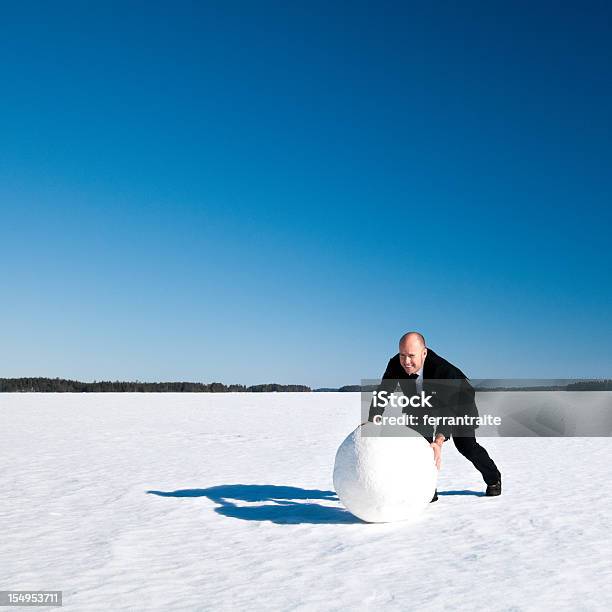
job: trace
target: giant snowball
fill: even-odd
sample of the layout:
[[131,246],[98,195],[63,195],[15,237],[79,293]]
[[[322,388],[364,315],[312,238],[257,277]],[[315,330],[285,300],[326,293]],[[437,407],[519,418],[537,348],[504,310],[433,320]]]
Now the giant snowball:
[[348,436],[340,446],[336,455],[333,476],[334,487],[343,505],[354,515],[367,522],[388,522],[415,519],[423,512],[435,493],[437,476],[433,452],[429,444],[421,435],[407,429],[402,437],[382,437],[380,428],[370,422],[359,427]]

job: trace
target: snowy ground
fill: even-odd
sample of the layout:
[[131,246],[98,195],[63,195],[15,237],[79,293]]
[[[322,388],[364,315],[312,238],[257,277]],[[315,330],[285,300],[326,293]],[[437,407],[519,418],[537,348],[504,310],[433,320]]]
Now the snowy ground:
[[500,498],[482,498],[483,485],[476,470],[449,445],[445,445],[439,482],[440,502],[430,505],[419,524],[364,524],[342,509],[333,491],[332,470],[336,447],[359,422],[359,394],[1,394],[2,436],[0,450],[0,589],[62,589],[65,610],[443,610],[612,610],[611,440],[607,438],[487,438],[482,440],[502,471],[504,491]]

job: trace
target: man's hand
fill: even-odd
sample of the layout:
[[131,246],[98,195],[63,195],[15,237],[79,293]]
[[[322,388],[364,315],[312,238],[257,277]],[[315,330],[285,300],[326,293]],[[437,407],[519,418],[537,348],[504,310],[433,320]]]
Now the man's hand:
[[434,442],[430,444],[434,452],[434,461],[436,466],[439,471],[441,467],[441,453],[442,445],[445,439],[445,438],[442,434],[436,435],[436,437]]
[[441,446],[434,442],[430,444],[430,445],[434,452],[434,461],[436,466],[438,470],[440,470],[441,464]]

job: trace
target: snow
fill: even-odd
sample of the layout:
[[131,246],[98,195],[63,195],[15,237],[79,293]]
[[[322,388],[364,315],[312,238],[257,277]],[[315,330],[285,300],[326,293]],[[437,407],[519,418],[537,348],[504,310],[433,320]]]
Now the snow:
[[403,437],[394,436],[384,437],[381,427],[369,422],[356,428],[341,444],[336,455],[333,474],[333,484],[337,495],[344,506],[354,515],[367,522],[391,522],[399,520],[413,520],[419,517],[428,505],[435,492],[438,472],[434,462],[434,454],[429,444],[419,433],[402,426]]
[[278,394],[0,394],[3,427],[0,451],[0,523],[3,529],[0,550],[0,589],[62,589],[65,610],[410,610],[609,610],[612,606],[612,520],[610,510],[612,446],[609,438],[486,438],[481,440],[503,473],[503,494],[496,498],[481,497],[484,485],[475,469],[449,443],[445,444],[438,486],[440,501],[429,505],[418,523],[366,524],[345,511],[332,490],[332,466],[338,445],[359,422],[359,394]]

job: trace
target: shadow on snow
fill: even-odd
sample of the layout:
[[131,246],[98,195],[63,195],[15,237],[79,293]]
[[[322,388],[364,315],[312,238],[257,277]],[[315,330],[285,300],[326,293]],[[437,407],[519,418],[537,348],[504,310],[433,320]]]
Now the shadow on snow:
[[[205,497],[219,505],[214,511],[224,516],[250,521],[269,521],[280,524],[319,523],[361,523],[363,522],[342,508],[315,503],[311,500],[319,500],[337,502],[336,492],[287,486],[232,484],[211,487],[203,489],[188,489],[172,491],[147,491],[147,493],[165,497]],[[259,503],[259,505],[237,505],[236,502]]]
[[452,490],[448,491],[438,491],[438,495],[441,496],[462,495],[481,496],[485,496],[485,493],[481,491],[467,490]]

